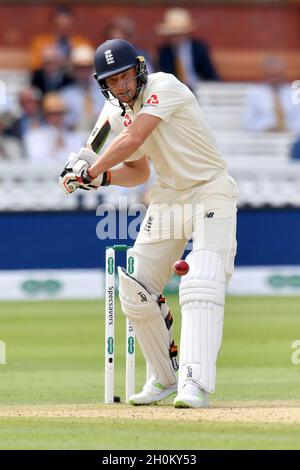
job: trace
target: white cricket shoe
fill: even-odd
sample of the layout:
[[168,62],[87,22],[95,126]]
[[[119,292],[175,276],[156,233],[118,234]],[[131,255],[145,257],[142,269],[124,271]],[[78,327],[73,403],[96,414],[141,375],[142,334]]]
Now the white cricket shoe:
[[130,405],[148,405],[153,404],[164,399],[177,391],[177,382],[173,385],[169,386],[164,386],[157,382],[158,381],[152,375],[145,384],[142,391],[140,393],[132,395],[129,400]]
[[184,384],[183,388],[178,394],[174,401],[175,408],[207,408],[209,404],[208,392],[203,389],[195,382],[190,380]]

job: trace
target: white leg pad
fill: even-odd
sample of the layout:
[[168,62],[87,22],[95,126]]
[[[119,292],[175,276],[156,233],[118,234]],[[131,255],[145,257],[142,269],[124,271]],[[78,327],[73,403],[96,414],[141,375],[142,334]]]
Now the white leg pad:
[[186,259],[189,265],[189,272],[181,279],[179,295],[182,315],[179,372],[179,392],[187,380],[192,380],[196,382],[205,390],[210,393],[214,392],[216,380],[216,363],[222,338],[225,296],[225,272],[221,258],[217,253],[211,250],[199,249],[191,252]]
[[127,273],[123,268],[118,267],[119,281],[119,295],[123,312],[131,321],[140,346],[144,356],[154,373],[155,377],[162,385],[167,386],[175,384],[177,380],[170,356],[169,330],[168,330],[156,298],[149,293],[145,287]]

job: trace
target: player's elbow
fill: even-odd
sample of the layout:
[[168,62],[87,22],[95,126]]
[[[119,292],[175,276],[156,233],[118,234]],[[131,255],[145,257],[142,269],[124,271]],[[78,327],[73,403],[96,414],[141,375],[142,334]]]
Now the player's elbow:
[[149,178],[151,175],[151,170],[149,162],[147,156],[144,156],[142,159],[136,160],[132,162],[126,162],[125,165],[133,170],[132,175],[134,175],[134,185],[137,185],[145,183]]
[[144,167],[142,171],[142,176],[143,180],[142,183],[144,183],[150,178],[151,174],[151,169],[149,164],[147,160],[147,164]]

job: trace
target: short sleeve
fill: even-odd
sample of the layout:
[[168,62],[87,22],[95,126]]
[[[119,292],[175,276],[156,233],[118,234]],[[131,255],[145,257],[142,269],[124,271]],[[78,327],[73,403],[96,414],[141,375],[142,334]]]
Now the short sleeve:
[[187,104],[187,95],[185,87],[174,77],[168,75],[168,78],[159,79],[150,84],[145,91],[143,102],[143,106],[139,113],[140,114],[148,114],[156,116],[167,122],[168,122],[172,114],[173,114]]

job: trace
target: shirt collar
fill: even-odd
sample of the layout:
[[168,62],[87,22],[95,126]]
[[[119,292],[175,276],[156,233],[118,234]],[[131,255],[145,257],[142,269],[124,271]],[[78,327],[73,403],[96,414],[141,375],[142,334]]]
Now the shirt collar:
[[136,114],[140,111],[143,105],[143,101],[145,88],[145,85],[143,85],[139,93],[138,97],[135,102],[133,109],[133,112]]

